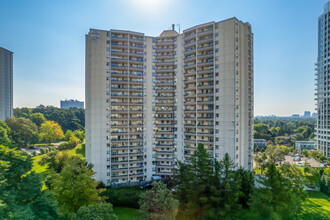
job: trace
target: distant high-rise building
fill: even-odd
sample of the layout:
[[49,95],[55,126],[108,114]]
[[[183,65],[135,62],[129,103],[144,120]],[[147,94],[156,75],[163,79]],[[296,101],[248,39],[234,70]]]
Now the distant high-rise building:
[[291,118],[299,118],[300,117],[299,114],[292,114]]
[[330,27],[330,2],[327,2],[324,6],[324,11],[322,15],[318,19],[318,57],[316,65],[316,84],[317,116],[316,134],[317,142],[317,149],[321,151],[323,155],[329,157],[330,155],[330,139],[328,138],[330,131],[330,118],[329,114],[330,110],[330,80],[329,75],[330,67],[329,63],[330,53],[330,40],[328,40],[329,33]]
[[154,175],[166,178],[171,177],[178,161],[187,162],[199,144],[203,144],[212,157],[221,160],[227,152],[237,166],[252,170],[254,93],[253,78],[253,35],[250,24],[232,18],[221,22],[211,22],[189,28],[180,33],[173,29],[164,31],[157,37],[151,37],[132,31],[91,29],[86,39],[86,160],[94,165],[96,179],[108,185],[118,183],[137,182],[141,180],[150,180]]
[[303,117],[306,118],[310,118],[311,116],[311,112],[309,111],[305,111]]
[[0,120],[3,121],[7,118],[9,118],[13,117],[13,52],[10,51],[4,48],[0,47]]
[[69,100],[61,100],[60,103],[60,108],[66,109],[71,108],[75,108],[73,107],[80,108],[84,108],[84,102],[76,100],[71,99]]

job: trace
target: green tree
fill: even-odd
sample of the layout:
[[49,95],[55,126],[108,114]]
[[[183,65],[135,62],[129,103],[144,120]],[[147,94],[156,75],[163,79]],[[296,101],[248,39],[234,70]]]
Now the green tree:
[[254,155],[254,160],[256,164],[257,168],[261,169],[261,173],[263,173],[263,171],[267,162],[267,156],[265,152],[261,153],[259,153]]
[[271,146],[267,146],[267,148],[265,152],[267,156],[269,162],[276,163],[280,163],[285,160],[285,153],[286,149],[278,145],[274,146],[275,145],[269,145]]
[[85,138],[85,131],[83,130],[76,130],[75,132],[74,130],[74,135],[78,138],[80,142],[84,142]]
[[38,131],[37,127],[30,119],[24,118],[7,118],[6,121],[7,124],[10,129],[10,133],[9,134],[10,138],[12,141],[13,145],[20,148],[22,147],[26,147],[28,143],[30,143],[32,139],[34,134]]
[[142,194],[139,202],[140,206],[140,211],[146,219],[155,220],[168,220],[175,219],[178,209],[179,201],[173,198],[171,190],[167,189],[166,185],[161,182],[152,182],[153,188],[149,190]]
[[98,194],[104,190],[102,189],[96,189],[97,183],[93,178],[94,172],[84,164],[82,164],[82,159],[77,156],[71,159],[66,161],[63,168],[60,173],[51,173],[51,187],[54,192],[55,197],[59,204],[59,208],[62,213],[74,213],[78,211],[80,207],[85,206],[91,205],[95,205],[102,201],[102,198]]
[[240,168],[236,171],[235,172],[235,182],[236,180],[239,184],[239,193],[238,200],[240,205],[244,208],[249,208],[249,204],[250,198],[254,188],[254,183],[255,181],[253,172],[246,170],[242,168]]
[[65,140],[68,141],[69,141],[70,137],[74,134],[71,130],[67,130],[65,134]]
[[58,219],[57,206],[51,193],[46,190],[42,191],[42,184],[40,179],[40,175],[33,172],[31,172],[32,164],[31,157],[24,153],[2,146],[0,146],[0,197],[2,201],[2,205],[0,205],[0,219]]
[[46,120],[43,114],[41,113],[32,113],[30,116],[31,121],[37,125],[39,128],[45,121],[46,123]]
[[199,144],[196,151],[193,154],[190,159],[190,163],[187,164],[179,162],[179,169],[176,169],[174,173],[174,182],[177,186],[178,196],[180,203],[182,207],[190,217],[202,218],[209,214],[210,209],[212,215],[216,211],[211,209],[218,206],[220,202],[220,193],[217,189],[215,185],[218,181],[218,178],[215,174],[216,171],[214,170],[215,166],[214,161],[210,157],[208,152],[204,148],[203,144]]
[[238,182],[242,179],[236,178],[235,171],[234,172],[235,167],[234,163],[231,159],[228,153],[226,153],[224,157],[219,163],[219,168],[218,175],[220,182],[220,190],[221,204],[220,215],[222,216],[226,216],[239,208],[238,206],[238,202],[240,191],[239,192],[240,184],[242,183]]
[[45,141],[49,144],[52,142],[54,142],[64,138],[64,135],[61,126],[57,123],[53,121],[47,121],[41,125],[40,130],[40,140]]
[[0,145],[9,146],[11,146],[11,141],[9,137],[10,129],[5,122],[1,121],[0,122]]
[[257,179],[259,187],[254,190],[251,197],[251,202],[250,204],[252,211],[258,213],[261,218],[266,219],[280,219],[284,217],[289,218],[299,213],[300,211],[301,204],[305,197],[304,196],[302,174],[298,168],[289,164],[285,164],[279,169],[276,168],[275,164],[271,162],[268,165],[267,170],[265,176],[261,176]]
[[116,215],[114,214],[113,213],[113,209],[111,204],[107,203],[101,203],[96,205],[92,205],[84,206],[80,207],[76,214],[72,219],[73,220],[81,220],[85,219],[92,220],[116,220],[118,219]]
[[72,135],[69,139],[68,143],[69,145],[74,147],[78,145],[79,143],[79,139],[74,135]]
[[17,118],[21,118],[19,117],[26,118],[30,118],[30,115],[32,112],[30,108],[22,107],[24,108],[15,108],[14,111],[14,117]]

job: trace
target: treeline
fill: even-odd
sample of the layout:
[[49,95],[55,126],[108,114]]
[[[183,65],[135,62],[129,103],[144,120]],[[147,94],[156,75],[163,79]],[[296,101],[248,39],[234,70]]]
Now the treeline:
[[77,130],[73,131],[69,130],[66,131],[65,136],[61,126],[57,122],[53,121],[47,121],[42,113],[32,113],[29,118],[25,118],[21,117],[17,118],[7,118],[5,122],[0,121],[0,145],[6,146],[10,148],[16,148],[20,149],[28,147],[29,145],[33,145],[41,143],[45,143],[44,146],[50,146],[51,142],[55,142],[61,140],[66,142],[58,146],[58,149],[70,149],[74,148],[78,144],[84,142],[85,136],[84,130]]
[[58,108],[51,106],[46,106],[40,105],[35,108],[15,108],[14,111],[14,117],[19,118],[19,117],[26,118],[31,118],[31,115],[35,113],[39,113],[43,114],[46,120],[50,121],[54,121],[58,123],[62,128],[65,133],[68,130],[74,131],[75,130],[83,130],[85,126],[85,110],[82,108],[74,108],[64,109]]
[[256,118],[254,121],[254,139],[265,139],[269,141],[275,142],[275,137],[280,136],[289,136],[294,134],[298,134],[294,138],[294,140],[307,140],[315,137],[314,131],[314,127],[317,119],[273,119],[275,120],[267,119],[260,119]]
[[213,160],[205,149],[203,145],[199,145],[197,149],[190,159],[188,163],[179,163],[178,167],[175,171],[173,179],[173,186],[176,191],[174,195],[166,188],[165,184],[159,183],[154,183],[152,189],[141,195],[139,203],[141,212],[146,219],[238,219],[306,219],[310,218],[317,219],[329,219],[321,213],[310,216],[303,212],[302,208],[303,202],[306,198],[306,193],[304,189],[305,178],[302,172],[297,166],[284,163],[278,168],[274,163],[277,159],[270,157],[265,161],[264,168],[264,175],[259,175],[255,176],[252,172],[241,168],[237,168],[227,153],[221,161]]

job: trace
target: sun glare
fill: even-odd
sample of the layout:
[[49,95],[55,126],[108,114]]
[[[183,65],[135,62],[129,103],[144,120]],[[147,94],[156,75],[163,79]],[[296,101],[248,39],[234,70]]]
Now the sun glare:
[[159,13],[164,8],[169,6],[172,0],[131,0],[132,6],[137,9],[142,13],[146,13],[151,14]]

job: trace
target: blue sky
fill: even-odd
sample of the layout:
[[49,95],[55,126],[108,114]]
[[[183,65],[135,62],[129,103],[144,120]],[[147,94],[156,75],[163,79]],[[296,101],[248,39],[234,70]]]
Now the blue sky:
[[223,20],[232,17],[251,23],[254,35],[255,91],[255,115],[290,115],[294,113],[302,114],[306,110],[314,111],[315,106],[314,93],[315,64],[317,57],[317,18],[323,11],[323,5],[328,0],[237,0],[233,1],[225,0],[88,0],[28,0],[0,0],[0,45],[14,52],[14,107],[34,107],[40,104],[59,106],[60,99],[71,98],[84,100],[85,36],[91,28],[132,30],[145,33],[152,36],[157,36],[165,29],[169,29],[172,23],[181,25],[181,30],[206,22]]

